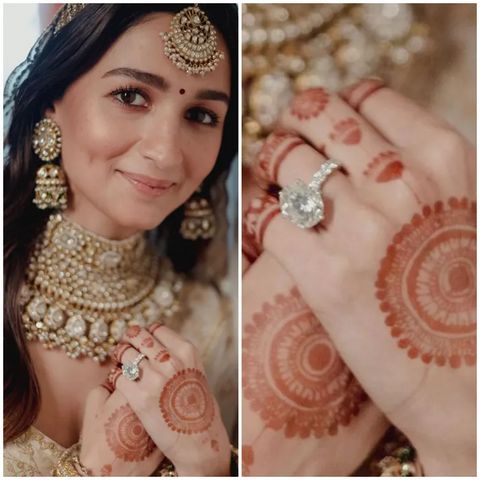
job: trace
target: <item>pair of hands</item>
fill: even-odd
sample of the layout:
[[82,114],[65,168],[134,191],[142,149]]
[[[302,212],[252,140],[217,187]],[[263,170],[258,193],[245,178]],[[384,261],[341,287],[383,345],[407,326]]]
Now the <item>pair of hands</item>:
[[179,476],[195,476],[228,475],[230,463],[230,443],[220,415],[218,404],[209,389],[198,352],[194,346],[164,325],[154,324],[148,330],[135,326],[129,327],[113,356],[118,363],[132,362],[142,352],[146,357],[139,362],[140,378],[133,382],[123,376],[120,368],[116,367],[109,376],[107,387],[99,386],[92,391],[87,400],[82,431],[80,462],[95,475],[147,476],[153,473],[165,456],[173,463]]
[[[244,218],[244,243],[248,261],[254,263],[245,271],[244,286],[252,275],[263,285],[269,282],[269,269],[280,275],[279,265],[285,278],[283,295],[262,299],[263,305],[253,287],[244,291],[244,357],[251,358],[254,334],[263,324],[259,314],[276,311],[296,287],[312,315],[318,319],[340,356],[378,409],[413,442],[427,475],[475,474],[475,400],[476,322],[476,233],[475,150],[457,132],[407,99],[374,80],[364,81],[336,96],[319,88],[300,93],[281,117],[278,131],[269,136],[252,172],[262,187],[285,187],[300,179],[307,184],[326,158],[333,158],[344,167],[330,176],[321,190],[326,203],[326,217],[319,228],[302,230],[278,214],[278,201],[270,195],[252,200]],[[335,355],[322,353],[319,340],[316,350],[307,351],[293,329],[305,325],[286,308],[292,329],[264,335],[263,365],[271,395],[277,399],[290,393],[286,379],[310,372],[312,381],[323,379],[334,371],[327,364]],[[266,430],[280,430],[281,416],[277,408],[272,419],[247,394],[245,403],[261,415]],[[243,368],[245,380],[258,373],[253,361]],[[290,385],[306,395],[310,384],[306,381]],[[274,363],[283,357],[287,360],[275,378]],[[298,401],[295,420],[306,406]],[[244,411],[244,431],[249,429],[247,415]],[[318,436],[328,437],[328,428]],[[345,385],[343,399],[349,393]],[[378,416],[372,424],[379,425]]]

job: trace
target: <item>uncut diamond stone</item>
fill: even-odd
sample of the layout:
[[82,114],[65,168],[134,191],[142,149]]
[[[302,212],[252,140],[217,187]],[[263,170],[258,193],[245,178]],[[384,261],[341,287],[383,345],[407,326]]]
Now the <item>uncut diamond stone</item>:
[[122,337],[126,329],[126,322],[123,320],[117,320],[113,321],[110,327],[110,332],[113,338],[118,342]]
[[122,257],[120,253],[115,251],[106,251],[100,256],[100,260],[104,265],[104,266],[109,268],[113,268],[117,267],[120,263],[122,259]]
[[57,329],[63,326],[65,319],[65,315],[63,311],[60,307],[54,305],[49,308],[44,321],[45,325],[52,329]]
[[43,319],[47,311],[47,305],[44,299],[40,297],[36,297],[27,305],[27,311],[29,315],[34,321],[38,321]]
[[89,337],[93,342],[97,343],[101,343],[107,339],[109,334],[108,325],[103,321],[99,320],[94,322],[90,328]]
[[85,334],[86,330],[86,323],[83,318],[79,315],[75,315],[70,317],[66,324],[65,329],[68,335],[75,338],[80,338]]
[[319,191],[311,188],[299,180],[294,185],[284,188],[280,193],[280,202],[282,214],[300,228],[310,228],[314,226],[323,219],[324,208],[322,199]]

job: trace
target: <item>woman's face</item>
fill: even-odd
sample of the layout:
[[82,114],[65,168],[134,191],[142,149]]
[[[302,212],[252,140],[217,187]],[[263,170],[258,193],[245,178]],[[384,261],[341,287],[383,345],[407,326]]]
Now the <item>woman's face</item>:
[[48,114],[60,127],[62,134],[62,160],[71,193],[69,204],[69,214],[85,227],[112,237],[125,237],[137,231],[154,228],[169,214],[188,199],[212,169],[219,151],[230,92],[230,67],[225,42],[218,36],[218,47],[225,55],[215,70],[203,76],[189,76],[174,65],[163,53],[164,43],[158,33],[169,31],[172,14],[158,13],[150,16],[124,33],[93,68],[73,83]]

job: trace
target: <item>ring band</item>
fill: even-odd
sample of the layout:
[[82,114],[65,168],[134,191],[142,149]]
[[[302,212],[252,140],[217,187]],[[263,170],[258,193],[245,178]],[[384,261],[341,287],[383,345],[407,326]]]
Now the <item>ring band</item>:
[[139,353],[135,359],[131,362],[125,362],[122,366],[122,375],[126,377],[129,381],[134,381],[138,379],[140,375],[140,370],[138,365],[145,356],[143,353]]
[[324,204],[321,192],[321,187],[326,180],[340,165],[332,159],[330,159],[323,163],[321,167],[313,176],[311,181],[308,185],[298,179],[293,185],[288,186],[281,190],[279,195],[281,212],[283,216],[300,228],[304,229],[313,227],[324,219]]

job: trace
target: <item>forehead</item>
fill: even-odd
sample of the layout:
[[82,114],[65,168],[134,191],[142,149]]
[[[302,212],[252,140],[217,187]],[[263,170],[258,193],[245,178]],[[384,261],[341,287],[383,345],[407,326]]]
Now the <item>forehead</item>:
[[100,75],[111,69],[122,67],[133,68],[161,76],[172,86],[179,86],[196,90],[205,88],[216,89],[229,93],[230,83],[230,66],[228,53],[226,45],[221,35],[217,34],[217,48],[224,53],[224,59],[219,62],[215,70],[203,76],[195,75],[188,75],[173,64],[164,54],[164,41],[159,34],[169,31],[173,14],[161,12],[148,15],[139,23],[133,26],[121,35],[101,59],[94,68]]

